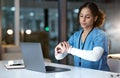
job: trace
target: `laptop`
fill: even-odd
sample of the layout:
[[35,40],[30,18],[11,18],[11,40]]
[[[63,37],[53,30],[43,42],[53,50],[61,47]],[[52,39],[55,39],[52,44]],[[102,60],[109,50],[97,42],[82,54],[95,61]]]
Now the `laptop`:
[[24,43],[20,43],[20,47],[22,52],[23,60],[26,70],[27,69],[40,72],[45,72],[43,73],[48,72],[46,73],[55,72],[59,72],[68,71],[71,69],[58,67],[50,66],[45,66],[44,59],[42,51],[41,44],[40,43],[36,43],[26,42]]

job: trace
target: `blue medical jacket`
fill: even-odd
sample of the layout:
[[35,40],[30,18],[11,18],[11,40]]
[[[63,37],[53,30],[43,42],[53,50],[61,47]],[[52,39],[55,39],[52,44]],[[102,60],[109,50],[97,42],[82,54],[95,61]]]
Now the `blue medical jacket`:
[[108,48],[108,41],[106,33],[98,28],[93,28],[93,29],[86,38],[86,39],[83,44],[82,40],[81,42],[81,37],[83,30],[84,29],[80,29],[80,31],[75,32],[70,38],[68,41],[69,44],[75,48],[81,49],[84,50],[93,50],[94,47],[102,47],[104,50],[104,52],[101,58],[97,61],[89,61],[76,56],[74,56],[74,65],[80,67],[95,69],[100,70],[109,71],[109,67],[107,63]]

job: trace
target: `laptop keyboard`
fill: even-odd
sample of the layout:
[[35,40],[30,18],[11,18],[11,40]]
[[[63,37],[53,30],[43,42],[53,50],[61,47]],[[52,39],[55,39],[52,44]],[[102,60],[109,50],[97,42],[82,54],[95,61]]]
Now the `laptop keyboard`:
[[57,67],[51,66],[45,66],[47,72],[52,72],[50,71],[56,72],[69,71],[71,69]]
[[56,69],[56,67],[50,66],[45,66],[46,70],[47,71],[51,71]]

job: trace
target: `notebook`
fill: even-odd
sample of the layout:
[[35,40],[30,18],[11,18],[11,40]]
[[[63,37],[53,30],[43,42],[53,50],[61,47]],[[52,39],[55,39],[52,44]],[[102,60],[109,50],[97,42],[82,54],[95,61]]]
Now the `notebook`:
[[47,73],[54,72],[58,72],[69,71],[70,69],[58,67],[50,66],[45,66],[44,59],[42,51],[41,44],[39,43],[35,43],[28,42],[24,43],[20,43],[21,51],[22,51],[23,61],[26,69],[33,70],[33,71],[44,72],[44,73],[47,72]]

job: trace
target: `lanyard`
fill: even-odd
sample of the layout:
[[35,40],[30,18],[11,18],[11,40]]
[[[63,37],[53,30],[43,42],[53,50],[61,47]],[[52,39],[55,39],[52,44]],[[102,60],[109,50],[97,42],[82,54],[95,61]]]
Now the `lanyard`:
[[[88,36],[93,29],[93,27],[87,35],[84,41],[81,49],[83,50],[84,48],[85,43]],[[80,42],[83,31],[82,32],[80,35],[79,39],[78,48],[80,48]]]

